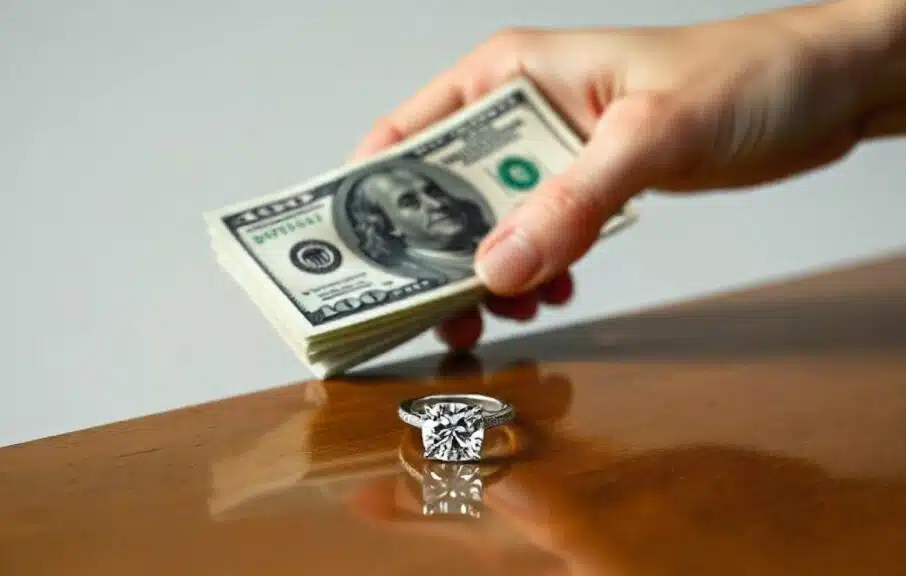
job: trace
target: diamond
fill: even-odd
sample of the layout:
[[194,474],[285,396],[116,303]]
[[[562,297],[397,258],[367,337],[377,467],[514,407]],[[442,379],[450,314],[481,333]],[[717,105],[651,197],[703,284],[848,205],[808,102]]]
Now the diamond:
[[423,514],[427,516],[440,515],[469,516],[475,518],[480,518],[482,499],[482,480],[478,466],[464,463],[431,463],[425,470],[422,482]]
[[484,425],[481,408],[457,402],[443,402],[427,406],[425,410],[425,418],[422,428],[422,438],[425,458],[433,460],[454,461],[470,461],[479,459],[484,436]]

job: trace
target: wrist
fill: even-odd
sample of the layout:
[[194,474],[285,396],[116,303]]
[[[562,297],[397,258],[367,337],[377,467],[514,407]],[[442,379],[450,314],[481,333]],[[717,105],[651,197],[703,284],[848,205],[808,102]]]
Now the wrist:
[[[875,118],[895,112],[906,114],[906,0],[837,0],[817,7],[822,13],[816,24],[819,30],[817,36],[821,54],[831,65],[839,86],[853,89],[853,120],[860,126],[871,125]],[[872,135],[869,127],[867,137]]]
[[901,53],[906,44],[906,0],[836,0],[823,6],[828,15],[829,33],[836,33],[851,48],[875,58],[883,58]]

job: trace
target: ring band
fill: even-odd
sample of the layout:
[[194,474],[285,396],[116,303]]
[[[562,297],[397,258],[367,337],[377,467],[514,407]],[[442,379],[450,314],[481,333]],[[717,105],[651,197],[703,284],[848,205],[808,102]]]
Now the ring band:
[[399,407],[399,416],[402,421],[410,425],[421,429],[425,459],[452,462],[463,462],[481,460],[480,455],[486,429],[506,424],[514,420],[515,412],[512,405],[492,397],[478,394],[439,394],[404,400]]

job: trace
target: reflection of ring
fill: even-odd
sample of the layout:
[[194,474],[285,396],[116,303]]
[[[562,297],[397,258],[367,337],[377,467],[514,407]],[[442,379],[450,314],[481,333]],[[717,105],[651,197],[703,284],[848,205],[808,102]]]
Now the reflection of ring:
[[399,416],[405,423],[421,429],[424,458],[449,462],[481,460],[481,451],[486,429],[511,422],[516,415],[512,405],[488,396],[473,394],[438,394],[407,400],[401,403],[399,409]]
[[445,470],[463,470],[467,468],[474,471],[479,478],[486,481],[499,476],[507,466],[503,463],[487,464],[465,463],[453,463],[429,461],[421,461],[421,469],[407,456],[404,447],[400,446],[398,453],[399,462],[408,475],[419,484],[424,485],[427,480],[438,471]]
[[442,462],[422,461],[420,468],[411,460],[404,442],[398,450],[399,461],[409,478],[415,482],[415,487],[406,482],[421,498],[423,516],[463,517],[480,518],[483,506],[483,490],[488,483],[501,475],[505,466],[457,462]]

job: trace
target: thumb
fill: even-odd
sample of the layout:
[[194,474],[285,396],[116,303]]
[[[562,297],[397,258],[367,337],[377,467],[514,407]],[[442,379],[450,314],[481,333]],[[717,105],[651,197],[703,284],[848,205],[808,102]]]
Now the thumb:
[[677,151],[685,137],[677,131],[677,114],[672,113],[667,101],[657,96],[637,95],[616,100],[605,111],[588,143],[568,170],[550,179],[501,221],[479,247],[475,261],[476,273],[492,293],[507,296],[529,291],[565,271],[571,264],[584,255],[598,238],[602,227],[633,196],[655,181],[657,174],[677,164]]

